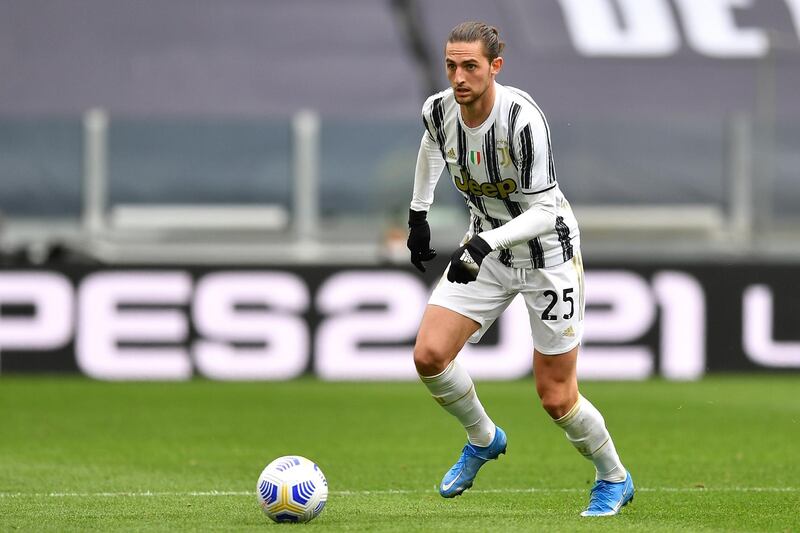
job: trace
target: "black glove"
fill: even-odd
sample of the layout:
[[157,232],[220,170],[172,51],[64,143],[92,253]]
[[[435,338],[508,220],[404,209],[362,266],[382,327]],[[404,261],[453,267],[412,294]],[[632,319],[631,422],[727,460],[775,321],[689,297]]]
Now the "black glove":
[[464,245],[459,248],[452,254],[449,268],[447,276],[448,281],[458,283],[466,284],[477,279],[479,270],[484,257],[489,254],[492,250],[488,243],[476,234]]
[[422,262],[433,260],[436,256],[436,251],[430,248],[430,228],[426,218],[428,212],[409,210],[409,226],[410,230],[407,242],[407,246],[411,253],[411,263],[422,272],[426,271]]

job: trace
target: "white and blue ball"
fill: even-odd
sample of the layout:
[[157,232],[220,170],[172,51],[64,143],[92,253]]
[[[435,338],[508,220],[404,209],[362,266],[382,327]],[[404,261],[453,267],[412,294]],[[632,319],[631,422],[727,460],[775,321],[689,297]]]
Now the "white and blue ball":
[[266,466],[259,477],[257,485],[257,495],[259,503],[264,513],[275,522],[308,522],[321,513],[327,501],[328,489],[326,478],[319,467],[312,461],[301,456],[284,456],[276,459]]

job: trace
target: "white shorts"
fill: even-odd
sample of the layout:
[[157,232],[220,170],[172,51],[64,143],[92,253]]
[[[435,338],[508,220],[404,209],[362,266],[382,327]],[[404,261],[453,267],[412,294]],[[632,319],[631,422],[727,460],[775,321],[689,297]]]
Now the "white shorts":
[[452,283],[447,280],[447,269],[433,291],[428,303],[452,310],[477,322],[481,328],[470,337],[469,342],[476,343],[508,306],[517,294],[521,294],[527,306],[534,347],[542,354],[555,355],[568,352],[581,342],[583,332],[584,302],[584,276],[581,255],[578,251],[571,260],[556,266],[537,269],[521,269],[505,267],[493,254],[483,260],[477,280],[467,284]]

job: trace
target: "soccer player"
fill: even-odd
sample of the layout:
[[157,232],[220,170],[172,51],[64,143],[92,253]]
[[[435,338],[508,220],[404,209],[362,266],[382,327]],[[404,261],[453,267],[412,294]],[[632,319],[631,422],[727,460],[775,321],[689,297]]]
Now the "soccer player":
[[434,188],[444,167],[463,196],[471,214],[468,231],[432,294],[422,318],[414,350],[414,362],[421,379],[437,402],[464,425],[468,440],[456,464],[444,475],[439,488],[442,497],[453,498],[471,487],[480,467],[506,451],[507,437],[484,410],[470,376],[456,358],[466,341],[477,342],[518,293],[522,295],[528,309],[534,346],[533,363],[536,387],[542,404],[576,449],[595,464],[596,478],[584,516],[614,515],[634,497],[632,477],[622,464],[600,413],[577,389],[576,362],[582,334],[584,309],[584,281],[577,222],[557,183],[549,127],[540,108],[527,93],[494,81],[503,66],[503,44],[496,28],[477,22],[464,22],[450,31],[445,48],[445,67],[451,87],[426,99],[422,112],[425,129],[418,156],[409,219],[408,245],[412,263],[424,273],[424,262],[434,258],[426,215],[432,204]]

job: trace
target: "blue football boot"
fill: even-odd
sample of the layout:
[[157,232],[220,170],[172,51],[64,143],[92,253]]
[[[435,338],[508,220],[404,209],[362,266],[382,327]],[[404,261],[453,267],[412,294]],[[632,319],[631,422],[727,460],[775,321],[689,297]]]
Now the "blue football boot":
[[500,454],[505,454],[507,446],[506,434],[500,427],[496,427],[496,434],[489,446],[485,447],[476,446],[469,443],[464,446],[460,458],[444,476],[439,489],[441,496],[449,499],[459,495],[472,486],[475,477],[482,466],[489,460],[497,459]]
[[617,514],[622,508],[633,500],[635,490],[630,472],[626,472],[627,476],[624,481],[615,483],[603,480],[597,480],[591,490],[590,495],[590,501],[586,510],[581,513],[581,516],[609,516]]

